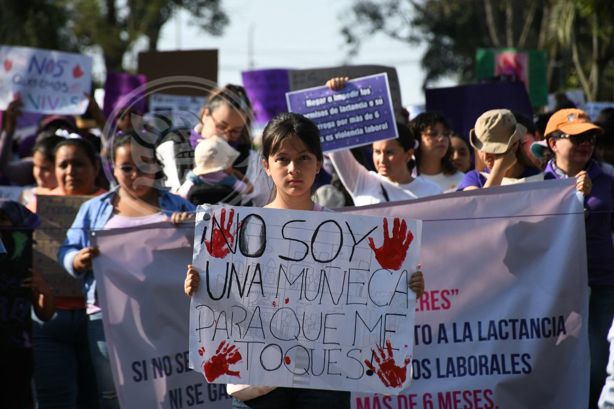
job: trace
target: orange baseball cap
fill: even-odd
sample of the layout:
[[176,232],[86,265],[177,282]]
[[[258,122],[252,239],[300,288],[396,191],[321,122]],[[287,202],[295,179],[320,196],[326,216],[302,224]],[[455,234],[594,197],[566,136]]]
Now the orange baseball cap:
[[578,135],[593,130],[599,133],[603,132],[602,128],[592,123],[590,118],[587,113],[579,109],[571,108],[573,109],[562,109],[552,114],[547,124],[545,132],[545,137],[549,137],[552,132],[559,131],[569,135]]

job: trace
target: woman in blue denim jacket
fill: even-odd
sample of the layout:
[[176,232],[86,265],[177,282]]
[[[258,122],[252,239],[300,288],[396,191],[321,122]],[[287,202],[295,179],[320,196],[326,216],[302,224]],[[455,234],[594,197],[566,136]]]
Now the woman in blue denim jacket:
[[137,132],[119,135],[114,142],[112,151],[113,171],[119,187],[107,193],[85,202],[81,207],[58,253],[58,260],[72,276],[82,279],[86,296],[88,319],[88,337],[98,385],[101,408],[119,408],[111,371],[102,323],[102,312],[99,306],[96,294],[96,281],[92,267],[92,261],[99,251],[91,245],[89,233],[96,230],[137,226],[168,221],[175,223],[190,221],[193,217],[194,206],[183,198],[157,188],[160,184],[156,177],[160,168],[152,146],[147,145]]

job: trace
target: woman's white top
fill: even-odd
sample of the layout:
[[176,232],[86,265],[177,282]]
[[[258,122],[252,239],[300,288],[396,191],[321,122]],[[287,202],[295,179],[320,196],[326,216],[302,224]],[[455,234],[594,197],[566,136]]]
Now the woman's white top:
[[328,153],[331,161],[337,172],[341,181],[350,194],[356,206],[361,206],[380,203],[388,201],[397,201],[410,200],[443,193],[443,190],[436,184],[419,176],[409,183],[403,184],[392,182],[386,177],[382,176],[375,172],[368,170],[357,161],[349,150],[345,150]]
[[463,179],[465,174],[458,171],[451,175],[447,175],[442,172],[434,175],[421,174],[420,176],[424,179],[428,180],[438,185],[443,192],[451,192],[456,191],[457,186]]

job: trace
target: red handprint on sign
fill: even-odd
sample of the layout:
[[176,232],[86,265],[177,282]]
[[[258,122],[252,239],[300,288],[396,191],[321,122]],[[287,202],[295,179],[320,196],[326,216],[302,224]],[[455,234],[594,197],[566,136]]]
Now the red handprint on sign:
[[383,245],[379,248],[376,248],[373,238],[369,237],[369,245],[374,252],[375,256],[381,267],[393,270],[398,270],[402,265],[405,259],[409,246],[413,240],[413,236],[412,232],[408,230],[405,220],[401,222],[399,218],[395,218],[391,237],[388,233],[388,223],[385,217],[383,223],[384,237]]
[[402,367],[397,366],[394,360],[391,342],[388,338],[386,341],[386,352],[381,346],[377,345],[377,350],[380,352],[373,351],[377,367],[377,368],[368,360],[364,361],[366,365],[372,372],[376,373],[386,387],[401,387],[405,381],[407,376],[407,368],[411,360],[409,357],[406,358]]
[[[212,382],[219,377],[223,375],[235,376],[236,377],[240,376],[240,372],[236,371],[230,370],[230,365],[234,364],[240,361],[242,357],[238,349],[235,345],[227,344],[226,341],[222,341],[219,345],[214,355],[207,361],[202,364],[204,374],[208,382]],[[204,348],[199,349],[199,353],[202,357],[204,354]]]
[[226,214],[226,209],[222,208],[221,213],[221,217],[220,224],[216,223],[216,216],[214,215],[211,223],[212,229],[212,237],[211,241],[205,240],[206,247],[210,255],[217,258],[224,258],[229,252],[234,243],[234,237],[231,232],[231,229],[234,217],[234,209],[231,209],[227,224],[225,224]]

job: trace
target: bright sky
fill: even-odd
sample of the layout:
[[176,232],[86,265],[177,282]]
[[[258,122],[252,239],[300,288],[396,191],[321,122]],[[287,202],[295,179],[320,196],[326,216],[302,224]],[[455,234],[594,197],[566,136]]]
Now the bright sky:
[[[249,58],[248,54],[250,29],[253,33],[253,68],[312,68],[341,65],[346,57],[346,48],[340,32],[342,21],[340,17],[352,4],[352,0],[223,0],[223,6],[231,20],[222,37],[213,37],[188,24],[189,18],[188,13],[182,13],[163,27],[158,47],[161,51],[217,48],[219,52],[218,83],[241,83],[241,71],[249,69]],[[400,79],[403,105],[423,104],[424,96],[421,87],[423,75],[419,62],[423,49],[407,45],[379,34],[364,42],[359,55],[347,61],[351,64],[378,64],[396,67]]]

